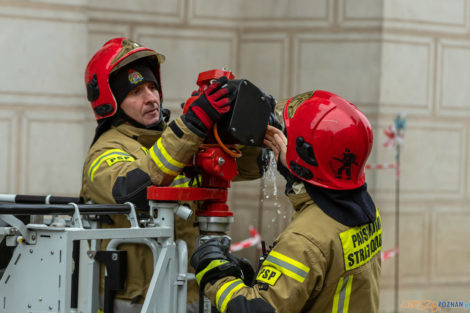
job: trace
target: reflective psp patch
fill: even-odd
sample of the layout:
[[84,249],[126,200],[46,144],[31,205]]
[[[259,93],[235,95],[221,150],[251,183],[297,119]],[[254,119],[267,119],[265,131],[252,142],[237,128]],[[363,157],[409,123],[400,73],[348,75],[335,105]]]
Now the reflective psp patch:
[[109,157],[111,158],[106,159],[106,164],[107,162],[108,166],[112,166],[114,164],[118,162],[132,162],[136,160],[132,157],[130,156],[116,155],[114,156]]
[[268,266],[264,266],[260,271],[257,276],[256,280],[267,283],[268,284],[273,286],[277,281],[281,275],[281,271],[278,270],[273,267]]

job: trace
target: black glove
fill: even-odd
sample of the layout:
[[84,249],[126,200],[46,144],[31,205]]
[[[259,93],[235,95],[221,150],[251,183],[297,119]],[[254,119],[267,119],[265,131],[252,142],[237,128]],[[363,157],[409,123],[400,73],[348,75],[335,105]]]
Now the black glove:
[[202,130],[206,132],[211,128],[213,124],[219,121],[222,115],[226,113],[230,110],[230,106],[234,98],[235,88],[232,84],[228,84],[228,77],[223,76],[213,82],[190,106],[186,115],[186,120],[192,122]]
[[250,262],[245,258],[236,256],[233,254],[229,253],[229,257],[231,261],[235,264],[241,269],[243,277],[241,277],[245,284],[245,285],[250,286],[250,287],[254,285],[255,277],[255,273],[253,268]]
[[167,123],[168,123],[171,117],[171,112],[170,110],[166,108],[162,108],[161,111],[161,116],[163,120]]
[[282,127],[281,123],[279,122],[274,113],[270,113],[268,120],[268,124],[282,131],[283,130]]
[[239,266],[232,261],[228,256],[229,255],[230,241],[226,236],[221,238],[217,238],[211,239],[196,249],[196,250],[191,257],[190,263],[195,269],[197,282],[202,290],[207,282],[214,282],[219,279],[228,276],[234,276],[241,279],[243,275]]
[[279,129],[280,130],[282,130],[282,126],[281,124],[276,117],[274,113],[275,107],[277,102],[273,96],[271,95],[267,95],[265,96],[270,106],[271,113],[268,119],[268,124]]

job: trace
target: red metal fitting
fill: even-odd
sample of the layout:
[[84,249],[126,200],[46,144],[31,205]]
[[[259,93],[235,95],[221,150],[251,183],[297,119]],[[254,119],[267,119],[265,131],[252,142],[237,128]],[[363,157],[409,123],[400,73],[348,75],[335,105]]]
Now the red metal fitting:
[[205,204],[205,208],[201,210],[197,210],[196,212],[196,216],[213,217],[226,217],[233,216],[233,212],[229,211],[229,207],[226,203],[218,202],[210,202]]
[[147,188],[147,200],[166,201],[188,201],[211,200],[226,202],[227,200],[227,189],[213,188],[173,187],[163,187],[151,186]]
[[[230,182],[238,173],[236,159],[228,155],[219,147],[210,147],[208,148],[203,148],[197,153],[196,160],[196,166],[202,169],[203,177],[203,187],[229,188]],[[220,178],[218,179],[211,179],[213,178]]]

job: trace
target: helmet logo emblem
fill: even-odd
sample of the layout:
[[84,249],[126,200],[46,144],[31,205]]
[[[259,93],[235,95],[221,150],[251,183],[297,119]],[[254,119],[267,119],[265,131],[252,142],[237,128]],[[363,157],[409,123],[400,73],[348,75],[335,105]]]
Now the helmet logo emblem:
[[336,176],[336,178],[342,178],[343,171],[345,171],[347,180],[351,180],[351,167],[354,163],[354,165],[359,165],[356,161],[356,155],[352,153],[351,153],[350,149],[346,148],[344,153],[343,151],[343,155],[342,159],[335,157],[332,158],[342,163],[342,165],[338,170]]
[[135,85],[142,81],[144,79],[142,75],[138,72],[134,70],[130,69],[132,70],[129,70],[129,73],[128,77],[129,81],[132,85]]

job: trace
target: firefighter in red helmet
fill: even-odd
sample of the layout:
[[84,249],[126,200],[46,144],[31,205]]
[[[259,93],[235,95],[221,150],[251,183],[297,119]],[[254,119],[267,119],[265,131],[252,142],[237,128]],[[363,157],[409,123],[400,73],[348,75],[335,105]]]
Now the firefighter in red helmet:
[[191,263],[195,268],[198,283],[220,312],[274,312],[279,313],[320,312],[378,312],[381,265],[380,251],[382,244],[380,215],[367,191],[364,169],[372,147],[373,137],[371,127],[367,119],[353,104],[334,94],[324,91],[310,91],[278,103],[276,109],[279,121],[284,121],[287,138],[282,131],[269,126],[265,138],[265,144],[272,149],[278,162],[278,169],[287,181],[286,192],[295,210],[293,220],[277,238],[272,249],[266,256],[254,281],[249,281],[249,271],[240,267],[229,252],[226,240],[214,239],[199,247],[191,258]]
[[[125,38],[114,38],[105,43],[95,54],[89,62],[85,74],[85,83],[89,100],[98,123],[93,141],[84,164],[83,170],[81,196],[85,202],[104,203],[116,203],[133,202],[142,214],[149,208],[145,190],[151,185],[180,187],[190,185],[192,181],[180,173],[196,152],[214,123],[229,111],[234,95],[234,90],[227,83],[227,77],[222,77],[214,82],[194,101],[187,113],[168,123],[169,117],[162,107],[163,95],[160,71],[160,66],[165,60],[164,55]],[[116,293],[115,312],[139,312],[148,288],[153,270],[153,259],[151,251],[145,245],[124,244],[119,248],[127,251],[128,264],[126,289]],[[257,161],[261,148],[248,147],[243,151],[245,156],[237,161],[240,179],[254,179],[262,176]],[[187,222],[175,217],[176,239],[182,239],[186,241],[190,253],[194,250],[195,240],[199,233],[192,220]],[[103,221],[100,227],[129,227],[129,222],[124,215],[110,215],[109,224]],[[188,303],[197,302],[197,285],[191,281],[188,285]],[[101,248],[105,249],[108,241],[104,241]]]

